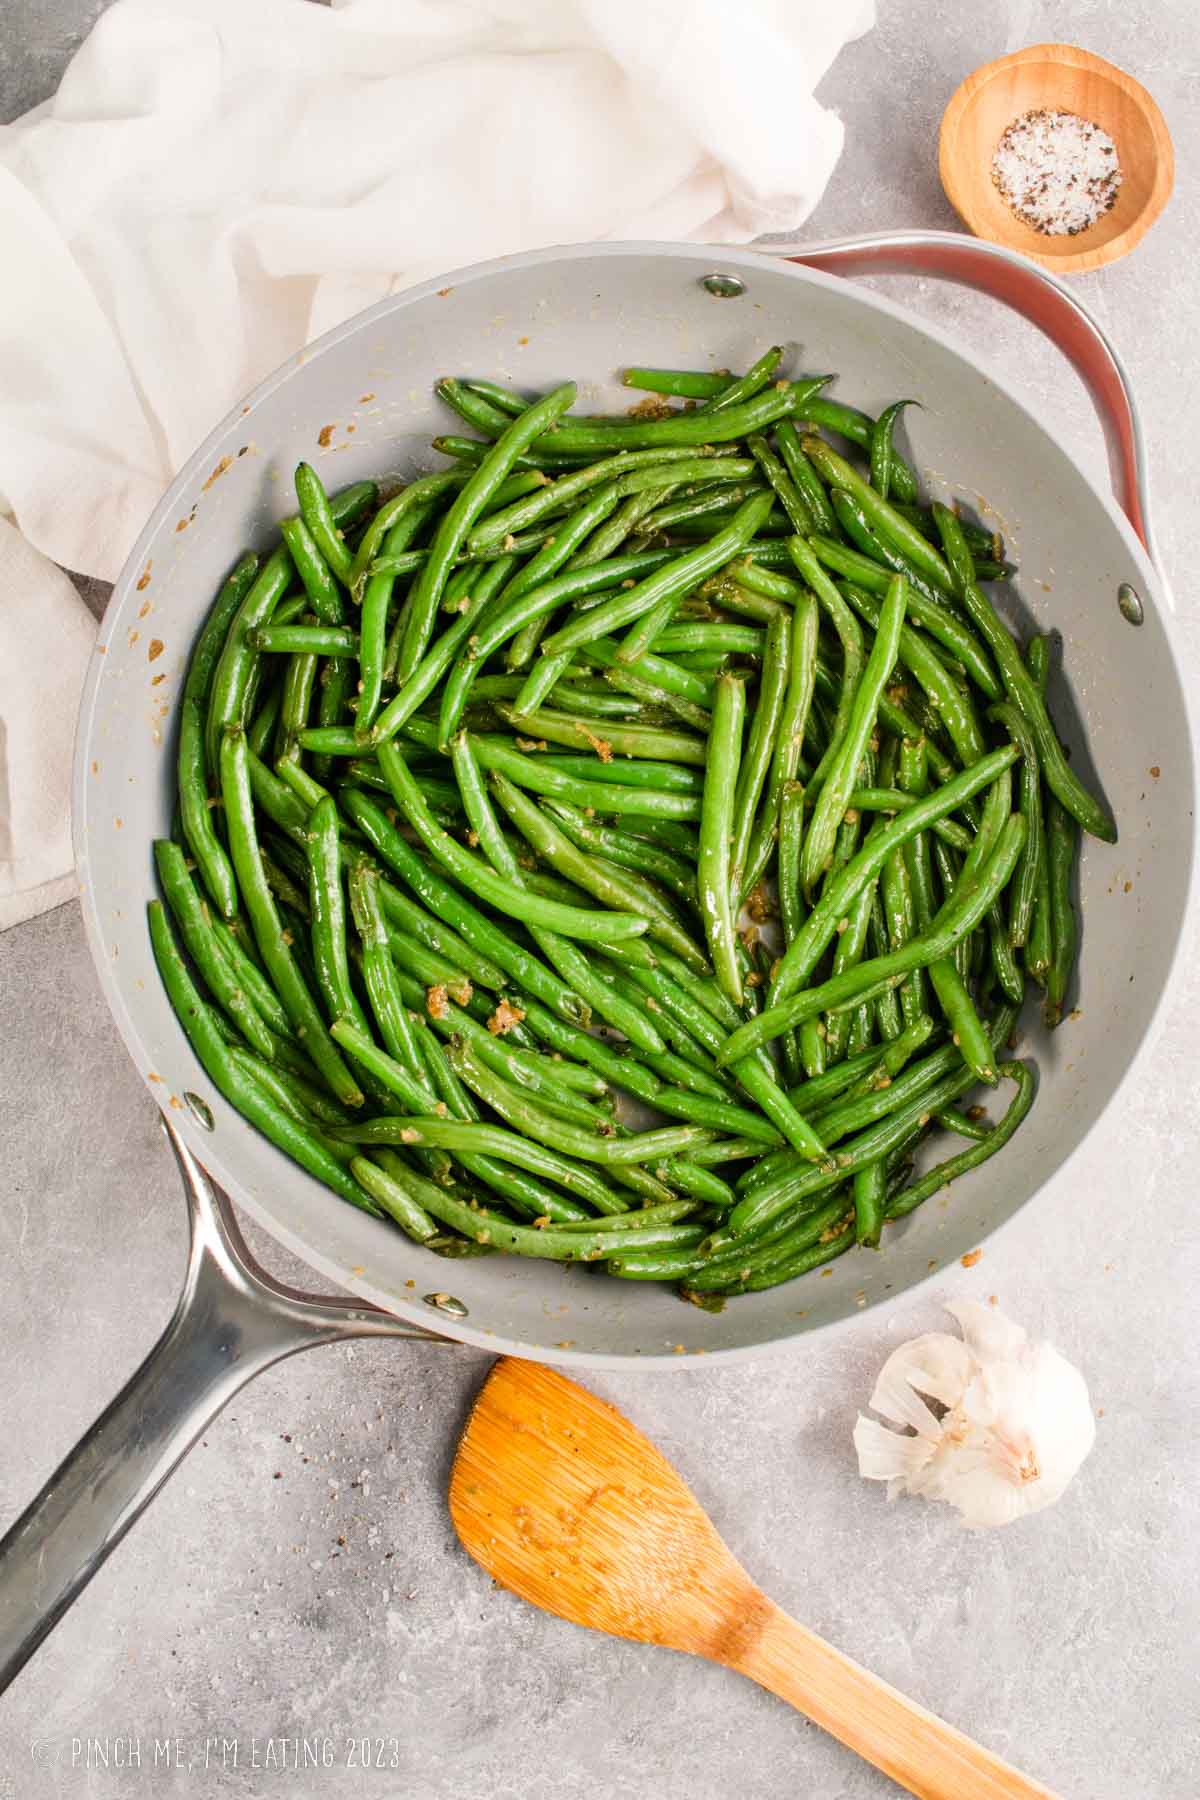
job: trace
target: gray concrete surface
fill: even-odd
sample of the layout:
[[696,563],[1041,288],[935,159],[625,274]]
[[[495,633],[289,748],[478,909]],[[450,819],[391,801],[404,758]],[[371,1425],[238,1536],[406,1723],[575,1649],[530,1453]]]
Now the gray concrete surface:
[[[134,1795],[419,1796],[426,1800],[571,1800],[577,1795],[693,1800],[774,1790],[818,1800],[861,1800],[895,1791],[782,1706],[731,1675],[662,1652],[588,1636],[497,1592],[455,1546],[443,1500],[451,1448],[487,1359],[457,1350],[376,1346],[313,1353],[277,1368],[235,1401],[0,1705],[0,1800],[125,1800]],[[796,1616],[1065,1795],[1100,1800],[1192,1800],[1200,1787],[1196,1642],[1200,1625],[1196,1175],[1200,987],[1194,938],[1159,1043],[1138,1087],[1061,1180],[945,1291],[990,1295],[1083,1366],[1101,1415],[1096,1452],[1059,1508],[1001,1533],[966,1534],[949,1514],[911,1502],[890,1507],[855,1476],[849,1433],[876,1369],[895,1341],[942,1323],[933,1298],[874,1313],[834,1346],[818,1340],[757,1366],[596,1379],[681,1467],[748,1568]],[[0,1431],[0,1527],[16,1513],[144,1353],[168,1316],[183,1263],[183,1208],[155,1115],[103,1009],[73,905],[0,937]],[[1197,297],[1193,272],[1200,227],[1200,32],[1191,0],[959,6],[950,19],[908,0],[882,0],[878,30],[842,57],[823,88],[848,123],[848,149],[808,234],[953,221],[935,180],[936,119],[958,79],[982,61],[1028,41],[1079,41],[1135,71],[1158,97],[1174,134],[1181,176],[1171,210],[1137,253],[1079,288],[1128,357],[1147,417],[1161,535],[1193,670],[1200,670],[1200,618],[1190,578],[1196,525]],[[973,297],[915,282],[890,289],[987,351],[1057,422],[1086,468],[1101,474],[1099,440],[1079,385],[1029,329]],[[94,0],[19,0],[8,9],[0,67],[5,115],[43,98],[97,8]],[[329,1766],[296,1772],[294,1739],[314,1740]],[[269,1266],[303,1282],[303,1272],[257,1237]]]

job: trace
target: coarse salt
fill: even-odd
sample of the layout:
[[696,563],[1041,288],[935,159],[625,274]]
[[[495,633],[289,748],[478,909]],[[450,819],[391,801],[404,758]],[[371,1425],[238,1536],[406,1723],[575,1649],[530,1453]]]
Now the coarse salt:
[[1098,125],[1070,112],[1040,109],[1023,114],[1005,129],[991,161],[993,183],[1017,216],[1045,235],[1075,235],[1089,228],[1115,204],[1123,176],[1114,140]]

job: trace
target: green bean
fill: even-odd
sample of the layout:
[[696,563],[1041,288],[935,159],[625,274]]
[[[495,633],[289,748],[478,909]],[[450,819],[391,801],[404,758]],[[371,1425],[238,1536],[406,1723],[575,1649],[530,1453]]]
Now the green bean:
[[[944,906],[930,931],[914,938],[900,948],[776,1004],[731,1035],[716,1058],[722,1067],[770,1040],[779,1031],[855,997],[864,997],[872,984],[886,980],[895,987],[910,972],[944,955],[979,922],[1008,880],[1024,842],[1025,823],[1018,813],[1007,820],[996,848],[974,880],[963,878],[953,899]],[[875,856],[892,828],[888,826],[859,856]],[[843,874],[854,868],[853,862]]]
[[907,1216],[933,1194],[949,1186],[954,1179],[990,1158],[1009,1141],[1030,1110],[1036,1092],[1033,1072],[1025,1065],[1014,1060],[998,1064],[997,1076],[1015,1082],[1017,1091],[1004,1117],[981,1142],[938,1165],[910,1187],[904,1189],[888,1202],[885,1216],[889,1221]]
[[[792,421],[785,419],[778,423],[775,430],[775,440],[787,471],[802,499],[813,524],[807,528],[830,533],[836,532],[837,526],[825,488],[801,448],[800,438]],[[802,527],[795,528],[805,534]]]
[[[354,1173],[384,1205],[392,1198],[416,1200],[425,1210],[471,1241],[523,1255],[563,1261],[594,1261],[606,1254],[613,1240],[601,1227],[590,1233],[518,1225],[490,1209],[471,1206],[397,1163],[388,1173],[360,1157],[350,1165]],[[695,1243],[703,1235],[701,1227],[662,1225],[643,1229],[634,1227],[622,1237],[622,1243],[650,1246]]]
[[[398,1116],[384,1116],[339,1128],[336,1135],[347,1143],[386,1144],[444,1149],[460,1156],[486,1156],[524,1168],[582,1198],[608,1217],[626,1218],[635,1223],[641,1215],[628,1212],[625,1201],[588,1165],[575,1162],[505,1129],[477,1122],[441,1119],[419,1112]],[[355,1034],[341,1025],[338,1034],[346,1049],[380,1060],[381,1054],[369,1042],[357,1043]]]
[[718,682],[713,727],[709,735],[697,875],[701,913],[713,966],[724,993],[735,1006],[741,1002],[742,980],[736,954],[735,920],[730,877],[730,842],[734,825],[734,803],[740,761],[745,702],[744,682],[727,675]]
[[961,805],[964,800],[991,783],[1014,762],[1018,753],[1012,745],[991,753],[891,821],[878,835],[873,835],[853,859],[827,883],[821,897],[793,943],[786,950],[778,968],[772,990],[774,1000],[782,1000],[805,981],[836,930],[837,923],[861,887],[879,873],[894,847]]
[[961,619],[939,599],[906,558],[890,550],[871,535],[860,510],[848,496],[843,496],[842,515],[853,507],[856,525],[879,551],[878,557],[861,554],[822,535],[816,534],[809,540],[820,562],[864,590],[882,598],[892,574],[903,573],[909,584],[909,617],[961,663],[975,684],[989,699],[998,700],[1003,692],[984,647]]
[[[985,754],[986,746],[969,696],[956,682],[931,642],[915,629],[906,625],[901,632],[898,653],[899,662],[911,672],[928,695],[935,715],[941,720],[961,762],[967,767]],[[842,595],[873,628],[881,611],[877,599],[849,581],[839,584]]]
[[743,874],[748,862],[752,833],[763,787],[774,753],[788,690],[793,620],[782,610],[774,616],[767,629],[758,691],[744,755],[738,772],[729,855],[731,889],[738,894],[744,891]]
[[[797,406],[796,417],[805,423],[819,426],[847,439],[869,455],[875,421],[868,414],[819,394]],[[917,500],[917,479],[909,466],[893,447],[891,478],[892,499],[897,506],[911,504]]]
[[803,493],[761,435],[755,434],[747,441],[751,452],[779,501],[792,531],[805,535],[814,528],[816,521]]
[[786,1261],[751,1273],[746,1279],[728,1285],[721,1290],[725,1295],[759,1291],[788,1282],[813,1269],[827,1265],[854,1246],[856,1231],[853,1219],[847,1216],[847,1223],[840,1232],[830,1224],[814,1242],[800,1249]]
[[468,599],[464,609],[455,621],[432,646],[420,664],[403,687],[376,718],[371,729],[371,742],[375,745],[389,741],[428,699],[455,658],[462,644],[476,624],[490,596],[484,591]]
[[940,1106],[955,1100],[972,1085],[974,1077],[959,1064],[958,1068],[922,1088],[905,1103],[847,1141],[836,1153],[836,1171],[794,1164],[779,1171],[772,1180],[742,1197],[724,1227],[735,1237],[759,1230],[799,1201],[812,1200],[851,1177],[855,1170],[879,1159],[910,1139],[913,1127],[927,1115],[932,1118]]
[[559,1120],[529,1101],[525,1095],[474,1060],[464,1048],[451,1047],[451,1060],[466,1083],[509,1124],[525,1136],[572,1157],[601,1164],[648,1163],[708,1143],[713,1133],[691,1125],[663,1128],[623,1136],[592,1134]]
[[889,405],[879,416],[872,429],[870,447],[870,467],[872,483],[884,500],[889,498],[895,454],[892,438],[895,424],[907,406],[920,403],[910,399],[901,399]]
[[677,1156],[668,1159],[656,1171],[669,1185],[681,1189],[684,1193],[705,1204],[723,1209],[731,1207],[735,1201],[735,1196],[730,1186],[706,1168],[688,1158]]
[[457,662],[443,691],[440,713],[439,744],[445,747],[456,730],[473,680],[487,657],[536,618],[550,614],[564,600],[604,589],[618,582],[661,567],[666,560],[666,552],[642,552],[581,567],[574,567],[535,587],[519,593],[492,612],[467,641],[466,654]]
[[[575,617],[571,622],[544,640],[542,654],[555,656],[629,625],[663,600],[689,591],[749,542],[768,513],[772,497],[757,495],[742,504],[730,525],[708,542],[687,553],[673,557],[628,590]],[[629,654],[624,643],[617,651],[617,662],[635,663],[640,653],[636,648]],[[665,653],[665,641],[660,638],[660,644]]]
[[859,1245],[870,1248],[879,1248],[886,1198],[886,1175],[884,1161],[880,1159],[857,1170],[852,1177],[852,1191],[855,1220],[855,1239]]
[[220,770],[231,856],[253,933],[269,976],[301,1043],[336,1098],[350,1106],[362,1105],[363,1094],[334,1046],[294,956],[265,876],[254,815],[248,750],[241,730],[227,732],[221,747]]
[[[434,869],[421,860],[383,813],[367,796],[355,790],[343,790],[341,803],[352,819],[360,825],[372,845],[431,911],[462,934],[455,955],[463,962],[462,949],[466,948],[472,978],[499,989],[506,973],[568,1020],[587,1023],[587,1010],[579,996],[572,993],[534,957],[485,916]],[[495,972],[488,977],[480,972],[479,956],[487,959],[483,966]],[[382,894],[386,911],[393,901],[385,887]]]
[[428,557],[414,583],[406,607],[406,624],[397,671],[398,683],[401,687],[417,668],[429,644],[441,595],[452,564],[471,528],[510,471],[515,460],[547,425],[559,417],[575,399],[574,383],[566,383],[510,423],[456,496],[438,525]]
[[596,730],[596,722],[548,708],[532,713],[519,713],[513,706],[497,701],[495,710],[514,728],[550,742],[578,748],[588,745],[607,763],[603,748],[618,756],[653,759],[703,767],[705,763],[705,746],[703,741],[691,735],[651,726],[603,721],[602,734]]
[[252,647],[262,652],[295,654],[312,653],[319,655],[357,657],[359,653],[359,635],[347,627],[312,623],[269,625],[251,634]]
[[876,722],[878,701],[896,659],[907,601],[907,585],[902,577],[894,577],[880,612],[877,634],[850,710],[843,738],[829,767],[809,824],[802,851],[801,880],[809,896],[830,863],[836,831],[846,811],[858,766]]
[[[595,1015],[606,1020],[642,1050],[661,1051],[664,1047],[662,1037],[637,1007],[630,1006],[595,973],[585,955],[569,940],[531,924],[530,933],[540,950],[570,988],[581,996]],[[499,829],[466,733],[459,733],[452,744],[452,758],[468,818],[486,856],[499,874],[519,888],[527,886],[516,856]]]
[[[985,1140],[989,1135],[992,1128],[989,1122],[984,1118],[975,1119],[952,1106],[945,1106],[938,1111],[936,1123],[943,1129],[977,1142]],[[982,1113],[982,1108],[971,1108],[972,1112]]]
[[[229,922],[210,915],[208,921],[220,952],[260,1017],[276,1037],[290,1038],[292,1031],[291,1023],[276,994],[251,953],[252,941],[239,918]],[[247,942],[243,943],[241,934],[247,935]]]
[[[636,906],[648,937],[664,942],[696,970],[703,971],[707,966],[702,953],[674,917],[669,908],[641,878],[623,870],[606,868],[602,861],[579,850],[549,817],[496,769],[491,776],[493,790],[507,815],[549,865],[608,906],[618,909],[630,903]],[[615,941],[619,933],[596,931],[599,941]],[[615,910],[601,919],[629,917],[628,913]]]
[[[556,759],[515,750],[500,740],[472,734],[472,748],[483,769],[503,774],[516,785],[592,810],[633,817],[640,828],[699,818],[701,807],[700,795],[689,790],[673,791],[632,785],[627,781],[615,785],[605,779],[606,769],[597,762],[589,770],[589,780],[578,779],[555,766]],[[437,742],[436,728],[414,718],[403,729],[413,742],[430,745]],[[673,775],[690,776],[690,770],[672,769]],[[625,777],[636,766],[618,771]]]
[[233,917],[237,909],[237,888],[232,867],[213,827],[205,763],[203,711],[200,702],[185,695],[180,704],[177,767],[180,826],[210,898],[223,917]]
[[258,570],[258,558],[247,552],[232,569],[208,615],[190,657],[181,701],[177,768],[180,820],[185,838],[210,897],[224,918],[233,917],[237,903],[236,885],[228,858],[213,828],[208,793],[209,775],[217,772],[206,756],[204,718],[214,677],[225,643]]
[[[824,1247],[840,1241],[838,1227],[849,1220],[846,1197],[839,1193],[830,1201],[797,1217],[788,1216],[776,1222],[775,1227],[750,1239],[732,1242],[727,1248],[696,1262],[685,1278],[684,1294],[688,1296],[712,1293],[727,1294],[779,1284],[796,1267],[805,1268],[826,1260],[831,1252]],[[848,1237],[853,1241],[852,1226]]]
[[[957,1046],[945,1045],[901,1073],[904,1065],[899,1058],[893,1059],[894,1075],[886,1074],[886,1065],[880,1065],[869,1086],[861,1079],[836,1102],[811,1116],[826,1138],[834,1143],[886,1117],[937,1082],[961,1068],[962,1059]],[[761,1167],[739,1181],[739,1187],[754,1192],[767,1184],[777,1171]],[[932,1020],[925,1016],[926,1029],[932,1031]]]
[[434,820],[400,752],[391,741],[379,747],[379,762],[390,784],[396,803],[429,851],[456,879],[499,911],[520,919],[528,919],[564,935],[605,942],[641,935],[647,928],[647,920],[628,912],[596,913],[532,897],[500,876],[450,839]]
[[[728,457],[734,446],[705,446],[694,448],[637,450],[605,457],[547,484],[543,489],[503,510],[491,513],[471,530],[466,547],[475,554],[507,536],[523,530],[546,515],[572,503],[599,483],[618,483],[617,493],[623,498],[642,491],[653,490],[680,481],[707,480],[721,472],[724,465],[715,459]],[[751,474],[753,464],[736,457],[730,465],[741,475]]]
[[[887,859],[880,874],[879,888],[891,951],[899,951],[916,939],[919,932],[909,867],[904,853],[908,845],[896,847]],[[899,986],[898,997],[902,1016],[906,1024],[914,1022],[925,1011],[925,996],[923,979],[919,968],[913,970]]]
[[1008,925],[998,899],[990,911],[986,923],[987,940],[993,974],[1000,992],[1010,1001],[1019,1002],[1024,996],[1024,975],[1018,963],[1010,941]]
[[247,741],[252,754],[260,758],[266,755],[275,735],[282,706],[283,692],[282,682],[276,679],[271,685],[263,702],[254,713],[252,721],[246,729]]
[[247,699],[251,673],[258,657],[249,635],[268,622],[287,589],[293,570],[288,550],[282,546],[263,562],[233,617],[211,677],[205,735],[205,760],[214,777],[219,765],[222,735],[227,727],[246,724],[249,710]]
[[[846,930],[839,932],[830,975],[837,976],[861,963],[866,943],[875,889],[869,884],[855,899],[846,918]],[[836,1063],[843,1059],[847,1050],[851,1019],[848,1013],[835,1013],[826,1018],[826,1063]]]
[[797,402],[791,387],[771,390],[718,413],[678,413],[664,419],[562,420],[535,444],[535,451],[545,450],[552,453],[595,452],[688,445],[700,446],[732,442],[762,429],[790,413]]
[[953,1034],[953,1043],[978,1079],[990,1085],[995,1085],[997,1077],[990,1038],[977,1012],[968,990],[952,961],[947,958],[940,958],[930,963],[928,973],[939,1003]]
[[1006,702],[989,709],[988,718],[1002,724],[1021,751],[1020,807],[1027,824],[1026,848],[1014,879],[1009,916],[1009,941],[1015,947],[1022,947],[1027,941],[1037,887],[1038,868],[1043,854],[1044,837],[1040,771],[1034,738],[1023,716],[1015,705]]
[[[917,796],[898,789],[874,787],[870,788],[856,787],[849,793],[848,808],[860,812],[897,814],[916,804]],[[941,819],[931,827],[933,833],[955,849],[964,852],[970,848],[972,841],[971,834],[951,819]]]
[[339,527],[346,522],[326,493],[319,477],[309,464],[301,461],[296,470],[295,483],[302,519],[320,556],[331,572],[346,587],[350,586],[353,558]]
[[[473,468],[477,468],[491,447],[491,440],[481,440],[454,434],[439,434],[430,441],[433,449]],[[550,478],[549,471],[579,467],[586,459],[578,456],[552,457],[541,455],[535,457],[526,453],[515,458],[514,469],[522,474],[537,475],[543,481]]]
[[[1088,832],[1106,842],[1116,842],[1116,827],[1103,805],[1092,795],[1070,768],[1037,684],[1023,662],[1019,648],[976,583],[967,581],[958,592],[960,601],[997,663],[1008,696],[1027,722],[1034,739],[1043,776],[1048,787],[1070,815]],[[954,514],[936,502],[933,511],[944,541],[961,541],[961,529]]]
[[606,762],[591,755],[575,755],[553,752],[538,757],[542,763],[565,774],[578,776],[593,784],[606,786],[614,783],[660,789],[667,792],[700,795],[703,789],[703,776],[699,769],[644,758],[634,761]]
[[[355,716],[355,732],[363,737],[371,730],[380,706],[388,648],[388,618],[396,576],[381,570],[373,562],[362,591],[360,631],[358,694]],[[424,514],[411,510],[399,518],[387,533],[381,549],[385,558],[400,555],[406,550]]]
[[[511,1033],[498,1037],[466,1011],[448,1002],[430,1014],[424,989],[403,964],[396,971],[402,995],[417,1013],[424,1031],[426,1021],[446,1040],[463,1039],[481,1062],[500,1075],[540,1096],[547,1109],[575,1123],[589,1124],[600,1116],[593,1107],[584,1105],[579,1101],[580,1086],[566,1081],[567,1066],[510,1043]],[[421,1031],[417,1031],[417,1043],[444,1062],[441,1045],[424,1045]],[[522,1007],[531,1018],[537,1003],[521,995]],[[457,1081],[447,1062],[445,1072]]]
[[[306,727],[317,676],[318,656],[310,651],[301,650],[290,655],[283,679],[281,705],[274,739],[276,760],[294,750],[297,735]],[[312,621],[313,615],[305,614],[305,621]]]
[[741,404],[761,391],[770,379],[782,358],[784,349],[780,346],[772,346],[752,364],[746,374],[733,380],[716,395],[709,398],[697,409],[700,413],[709,415]]
[[769,773],[758,819],[750,839],[741,880],[741,898],[745,897],[759,882],[777,841],[780,801],[785,785],[796,777],[813,697],[819,620],[816,601],[808,594],[799,595],[792,614],[787,681]]
[[844,598],[822,569],[808,544],[796,535],[787,539],[788,553],[795,567],[816,597],[817,602],[828,615],[840,642],[843,660],[842,677],[836,712],[825,751],[813,775],[814,783],[822,782],[837,756],[849,725],[854,699],[863,675],[865,655],[861,630]]
[[867,520],[879,537],[905,554],[922,574],[944,593],[953,595],[955,591],[950,571],[942,557],[923,535],[824,441],[816,437],[802,438],[802,448],[822,477],[832,487],[842,489],[858,502]]
[[331,628],[343,624],[345,611],[341,591],[313,535],[303,517],[295,516],[281,522],[280,533],[288,549],[293,565],[303,584],[308,603],[320,621]]
[[729,387],[733,379],[727,371],[709,373],[630,367],[622,372],[621,379],[624,385],[666,395],[695,399],[708,399],[719,395]]
[[319,1078],[312,1069],[312,1080],[296,1071],[271,1063],[245,1051],[238,1043],[232,1042],[229,1046],[234,1061],[254,1075],[278,1101],[280,1105],[303,1123],[315,1124],[322,1129],[322,1143],[346,1163],[350,1158],[341,1154],[343,1148],[322,1128],[349,1122],[351,1115],[316,1084]]
[[1047,806],[1046,839],[1052,954],[1047,974],[1045,1001],[1043,1011],[1045,1022],[1051,1030],[1059,1024],[1074,966],[1078,937],[1078,930],[1071,894],[1072,876],[1079,836],[1073,818],[1053,794]]
[[363,978],[372,1012],[387,1051],[414,1077],[419,1076],[421,1064],[411,1022],[400,991],[392,958],[388,929],[379,894],[380,878],[377,870],[364,858],[352,864],[348,883],[352,913],[361,943]]
[[146,910],[155,960],[169,1000],[194,1051],[210,1080],[225,1099],[267,1138],[320,1181],[362,1210],[377,1213],[377,1207],[342,1167],[315,1132],[296,1121],[238,1067],[214,1023],[213,1018],[192,981],[176,945],[161,902],[151,901]]
[[[430,504],[460,489],[469,477],[458,471],[446,471],[418,478],[384,503],[370,523],[353,555],[349,582],[352,592],[360,591],[369,566],[379,552],[386,537],[408,515],[426,516]],[[544,478],[538,478],[536,486],[543,485]]]
[[[711,730],[711,711],[618,665],[605,671],[603,679],[613,693],[613,703],[626,700],[644,711],[653,708],[670,715],[704,734]],[[560,682],[554,690],[554,697],[565,696],[571,689],[571,684]]]
[[672,625],[660,636],[660,650],[664,656],[688,651],[711,649],[720,653],[741,654],[759,656],[763,652],[765,633],[754,628],[731,624],[686,621]]
[[619,643],[611,638],[600,638],[591,641],[579,656],[608,670],[618,670],[621,677],[638,678],[652,683],[701,707],[711,707],[713,685],[662,656],[651,653],[626,666],[618,661]]
[[[624,1233],[632,1229],[644,1230],[650,1227],[673,1223],[696,1211],[695,1199],[673,1199],[610,1217],[601,1221],[581,1222],[565,1229],[616,1232]],[[614,1239],[614,1244],[624,1240]]]
[[689,1152],[687,1160],[694,1165],[706,1168],[741,1159],[758,1157],[762,1152],[762,1142],[745,1138],[729,1138],[695,1148]]
[[667,848],[648,842],[615,828],[599,824],[582,811],[562,801],[550,800],[547,808],[565,833],[579,849],[600,854],[609,862],[655,879],[693,909],[699,906],[694,866]]
[[356,526],[365,512],[378,503],[378,485],[374,480],[366,479],[351,484],[329,496],[329,508],[335,527],[341,530],[349,530]]
[[[784,949],[798,934],[805,909],[801,897],[799,872],[804,826],[804,788],[801,782],[789,781],[783,785],[778,810],[778,850],[776,868],[776,884]],[[795,1032],[786,1032],[779,1039],[786,1079],[791,1084],[798,1084],[806,1067],[805,1047]],[[807,1045],[808,1059],[817,1069],[824,1067],[823,1040],[815,1036],[815,1023]]]
[[162,888],[187,950],[214,999],[241,1031],[248,1044],[269,1062],[274,1059],[274,1041],[215,933],[206,908],[195,889],[182,850],[170,840],[157,840],[154,845],[155,864]]
[[[553,535],[505,589],[504,598],[509,601],[548,582],[564,567],[583,567],[601,559],[586,555],[579,547],[609,517],[617,503],[616,484],[607,484],[556,527]],[[551,621],[551,612],[543,610],[521,627],[509,641],[504,659],[511,670],[528,669]],[[548,683],[545,664],[537,660],[537,676]],[[518,682],[515,692],[519,696],[534,677],[528,676],[525,683]],[[558,660],[551,658],[552,672],[558,674]]]

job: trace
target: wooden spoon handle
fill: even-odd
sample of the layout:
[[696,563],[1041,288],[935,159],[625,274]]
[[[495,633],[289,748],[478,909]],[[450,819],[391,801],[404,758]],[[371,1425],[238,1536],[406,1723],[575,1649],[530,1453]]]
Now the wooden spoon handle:
[[1025,1776],[815,1636],[758,1593],[743,1617],[744,1623],[720,1659],[784,1699],[921,1800],[1057,1800],[1051,1790]]

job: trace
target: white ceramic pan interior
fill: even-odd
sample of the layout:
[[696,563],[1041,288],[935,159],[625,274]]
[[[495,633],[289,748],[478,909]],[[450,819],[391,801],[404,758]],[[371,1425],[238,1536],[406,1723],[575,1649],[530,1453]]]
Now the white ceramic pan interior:
[[[1192,858],[1193,757],[1188,722],[1155,571],[1124,520],[1020,401],[970,355],[896,306],[834,278],[746,253],[650,243],[557,249],[466,270],[383,303],[301,353],[222,423],[180,474],[147,526],[111,599],[87,682],[76,757],[75,830],[85,916],[105,992],[136,1066],[216,1180],[265,1227],[327,1277],[399,1314],[488,1348],[587,1364],[639,1358],[680,1366],[675,1348],[736,1355],[856,1316],[861,1307],[914,1285],[973,1247],[1056,1177],[1111,1101],[1149,1027],[1169,974],[1186,905]],[[244,546],[265,547],[294,505],[292,469],[308,458],[331,489],[367,475],[401,480],[439,464],[428,440],[450,424],[431,391],[441,374],[493,376],[535,391],[575,377],[582,410],[625,409],[634,397],[616,379],[625,364],[741,369],[773,341],[794,346],[793,370],[838,371],[834,394],[873,412],[900,394],[921,399],[904,421],[911,454],[928,493],[961,501],[1001,529],[1021,572],[1000,603],[1014,625],[1063,634],[1065,674],[1054,677],[1051,704],[1077,767],[1105,793],[1121,827],[1115,848],[1088,840],[1079,877],[1083,935],[1075,1015],[1051,1038],[1029,1023],[1023,1052],[1037,1060],[1041,1085],[1032,1115],[1003,1154],[886,1234],[884,1253],[850,1252],[828,1274],[730,1302],[719,1316],[686,1307],[667,1289],[504,1256],[446,1263],[346,1205],[286,1160],[213,1092],[160,990],[146,934],[144,907],[153,890],[151,840],[171,829],[175,710],[190,645],[225,573]],[[422,1296],[450,1288],[466,1310],[462,1318],[432,1315]],[[703,283],[716,268],[741,278],[741,297],[717,299]],[[1146,618],[1134,628],[1117,607],[1122,582],[1141,595]],[[188,1092],[208,1102],[214,1127],[204,1132],[182,1102]]]

